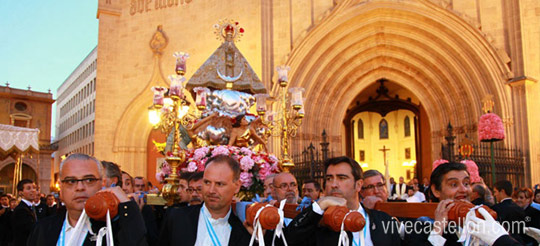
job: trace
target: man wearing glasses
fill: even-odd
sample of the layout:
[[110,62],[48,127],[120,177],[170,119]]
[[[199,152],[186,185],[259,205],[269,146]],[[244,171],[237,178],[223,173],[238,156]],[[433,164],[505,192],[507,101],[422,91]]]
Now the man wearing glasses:
[[187,191],[191,196],[189,203],[190,206],[198,205],[202,203],[202,194],[203,176],[204,172],[196,172],[189,178]]
[[286,172],[282,172],[275,176],[273,184],[275,191],[276,195],[276,199],[278,203],[282,200],[286,199],[286,203],[291,204],[298,204],[298,196],[299,192],[296,178],[290,173]]
[[388,198],[388,193],[386,183],[383,175],[379,171],[375,170],[368,170],[363,173],[364,180],[360,194],[362,198],[362,202],[364,206],[370,209],[374,209],[375,203],[380,202],[386,202]]
[[[118,210],[118,218],[112,218],[113,236],[116,245],[147,245],[145,237],[146,232],[142,216],[136,203],[130,200],[119,186],[101,190],[105,183],[103,177],[103,168],[101,163],[93,157],[83,154],[72,154],[65,159],[60,165],[59,175],[60,181],[60,196],[66,207],[67,212],[58,214],[45,218],[37,223],[34,230],[28,239],[27,245],[31,246],[36,245],[96,245],[97,234],[100,229],[106,226],[105,222],[95,221],[85,216],[81,217],[86,201],[92,196],[98,192],[109,192],[115,195],[119,201]],[[76,230],[76,225],[82,218],[80,230]]]

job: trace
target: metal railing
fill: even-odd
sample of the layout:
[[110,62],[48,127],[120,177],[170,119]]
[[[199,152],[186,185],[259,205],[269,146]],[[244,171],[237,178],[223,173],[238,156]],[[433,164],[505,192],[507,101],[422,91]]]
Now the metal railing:
[[295,176],[300,186],[302,185],[304,180],[311,179],[316,179],[322,186],[324,179],[324,168],[323,164],[326,159],[333,157],[333,152],[329,151],[327,137],[326,133],[323,129],[322,138],[322,142],[320,142],[320,147],[316,147],[311,141],[310,145],[291,155],[295,166],[290,172]]

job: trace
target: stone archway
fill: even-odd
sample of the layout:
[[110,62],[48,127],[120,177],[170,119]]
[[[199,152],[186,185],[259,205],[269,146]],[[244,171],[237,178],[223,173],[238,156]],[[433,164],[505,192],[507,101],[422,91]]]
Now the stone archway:
[[[306,120],[299,133],[299,141],[307,142],[319,138],[316,133],[326,129],[330,137],[329,139],[334,149],[345,153],[345,138],[346,132],[343,121],[347,113],[347,108],[354,100],[356,96],[375,80],[382,78],[397,82],[401,86],[415,92],[426,111],[432,131],[430,142],[433,150],[437,150],[441,142],[445,127],[450,122],[476,138],[475,125],[481,114],[481,98],[487,94],[493,94],[495,99],[495,111],[504,118],[512,115],[510,92],[505,83],[511,73],[496,49],[489,43],[481,32],[453,13],[428,1],[417,2],[411,1],[379,1],[353,5],[352,1],[345,1],[337,6],[329,16],[309,32],[290,54],[287,64],[292,68],[290,78],[292,88],[298,86],[306,88]],[[507,143],[514,141],[513,132],[507,131]],[[431,160],[438,158],[439,152],[432,151]]]
[[[424,177],[429,177],[431,173],[431,145],[425,143],[431,140],[431,132],[427,115],[423,105],[419,103],[418,99],[414,93],[383,78],[372,84],[364,91],[359,94],[349,106],[343,122],[345,129],[345,154],[361,163],[363,158],[359,158],[357,151],[361,145],[369,157],[371,164],[367,169],[378,169],[384,174],[384,161],[380,159],[384,154],[380,150],[388,147],[392,158],[388,158],[391,169],[400,169],[407,172],[399,174],[390,170],[390,175],[405,176],[407,181],[416,176],[420,180]],[[377,136],[364,136],[364,131],[369,135],[379,131],[368,120],[362,128],[362,136],[361,140],[356,139],[357,127],[353,119],[359,119],[359,115],[364,115],[371,113],[370,119],[374,116],[379,117],[386,121],[388,114],[392,115],[391,120],[398,116],[411,114],[409,121],[409,136],[405,136],[404,124],[396,119],[393,124],[389,124],[388,128],[392,128],[392,139],[377,139]],[[414,167],[401,166],[404,161],[408,163],[413,160],[415,161]],[[408,158],[406,148],[410,149]],[[374,147],[378,142],[379,146]],[[359,146],[354,145],[359,142]]]

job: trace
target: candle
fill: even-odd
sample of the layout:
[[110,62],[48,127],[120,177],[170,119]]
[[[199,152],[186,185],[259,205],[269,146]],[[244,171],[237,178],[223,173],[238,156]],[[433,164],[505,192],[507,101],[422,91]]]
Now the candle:
[[185,97],[184,96],[183,90],[184,88],[183,83],[186,79],[181,75],[171,75],[168,77],[171,82],[169,93],[170,96],[173,97],[178,98],[176,99]]
[[162,107],[164,103],[164,95],[167,89],[163,87],[157,86],[155,86],[150,89],[154,92],[153,104],[158,107]]
[[264,115],[267,109],[266,99],[270,96],[267,94],[257,94],[255,95],[256,101],[256,110],[259,116],[260,115]]
[[197,87],[193,89],[196,93],[196,105],[199,110],[202,110],[206,109],[207,103],[207,95],[210,91],[208,88],[204,87]]
[[278,81],[280,84],[280,86],[284,87],[287,85],[288,81],[288,71],[291,69],[289,68],[291,67],[282,65],[283,66],[279,66],[275,69],[277,69],[278,77]]
[[186,61],[188,57],[189,59],[189,54],[184,52],[176,52],[172,55],[175,57],[176,57],[176,68],[175,70],[178,75],[184,75],[186,71]]
[[291,101],[293,109],[297,110],[301,109],[303,105],[303,101],[302,94],[304,92],[304,88],[298,87],[292,87],[294,88],[290,88],[289,91],[291,94]]

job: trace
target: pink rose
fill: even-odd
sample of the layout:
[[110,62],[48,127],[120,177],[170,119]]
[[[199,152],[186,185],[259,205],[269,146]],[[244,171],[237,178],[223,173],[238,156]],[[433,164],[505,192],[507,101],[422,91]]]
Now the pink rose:
[[240,175],[240,179],[243,187],[248,188],[253,184],[252,178],[254,174],[246,172],[241,172]]
[[240,153],[241,153],[246,156],[252,157],[253,151],[252,153],[251,149],[245,147],[241,147],[243,148],[240,148]]
[[196,160],[200,160],[204,158],[208,153],[209,150],[208,147],[203,147],[196,149],[194,152],[193,158]]
[[271,170],[271,166],[269,164],[265,163],[264,163],[260,165],[259,174],[259,180],[265,180],[268,175],[272,173]]
[[476,163],[474,161],[470,160],[462,160],[461,163],[465,164],[467,167],[467,171],[468,171],[470,175],[470,179],[471,183],[474,183],[481,182],[481,179],[479,173],[478,167]]
[[189,163],[187,167],[187,171],[190,172],[194,172],[198,169],[197,164],[198,163],[193,162],[189,162]]
[[254,164],[253,160],[249,157],[248,156],[244,156],[240,161],[240,166],[243,171],[250,171]]
[[230,155],[230,153],[229,149],[225,146],[219,146],[215,148],[214,149],[212,152],[212,156],[223,155]]
[[448,160],[440,159],[439,160],[435,160],[432,165],[432,170],[436,170],[434,169],[437,168],[439,165],[450,162]]

